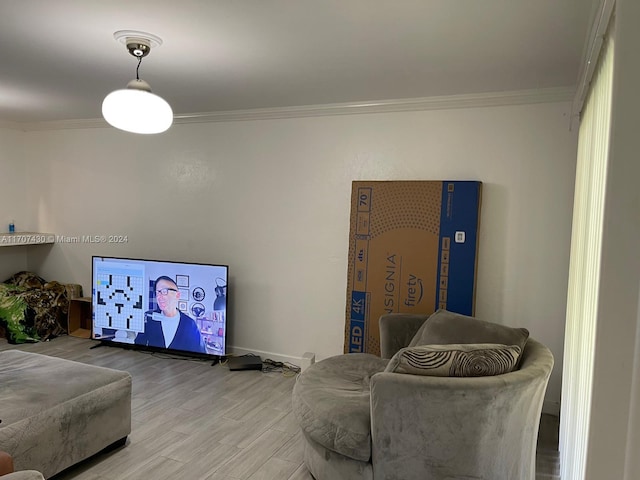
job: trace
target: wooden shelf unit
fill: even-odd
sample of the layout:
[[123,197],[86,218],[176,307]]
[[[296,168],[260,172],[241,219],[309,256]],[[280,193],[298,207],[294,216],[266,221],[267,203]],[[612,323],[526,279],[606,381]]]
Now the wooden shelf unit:
[[70,300],[68,315],[67,331],[70,336],[85,338],[91,338],[92,326],[92,301],[91,297],[79,297]]

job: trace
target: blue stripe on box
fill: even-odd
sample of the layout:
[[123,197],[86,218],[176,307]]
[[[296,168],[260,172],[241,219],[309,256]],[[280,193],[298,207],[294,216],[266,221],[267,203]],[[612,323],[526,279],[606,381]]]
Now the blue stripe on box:
[[364,352],[365,327],[366,309],[366,292],[358,291],[352,291],[352,295],[350,311],[349,353],[353,353]]
[[[444,308],[448,310],[466,315],[473,315],[473,309],[478,221],[481,182],[471,181],[443,181],[440,227],[440,236],[437,285],[435,302],[436,308]],[[463,232],[465,237],[463,242],[456,241],[456,236],[458,232]]]

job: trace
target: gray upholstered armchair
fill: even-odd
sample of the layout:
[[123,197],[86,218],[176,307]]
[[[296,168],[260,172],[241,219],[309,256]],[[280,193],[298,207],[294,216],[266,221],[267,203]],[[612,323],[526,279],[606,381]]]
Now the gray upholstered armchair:
[[317,480],[373,479],[378,480],[444,480],[469,478],[491,480],[534,480],[537,434],[544,395],[553,364],[553,357],[545,346],[528,337],[528,331],[482,321],[442,310],[431,316],[392,314],[380,318],[382,358],[367,354],[348,354],[327,358],[306,369],[298,378],[293,393],[293,408],[303,430],[305,464]]

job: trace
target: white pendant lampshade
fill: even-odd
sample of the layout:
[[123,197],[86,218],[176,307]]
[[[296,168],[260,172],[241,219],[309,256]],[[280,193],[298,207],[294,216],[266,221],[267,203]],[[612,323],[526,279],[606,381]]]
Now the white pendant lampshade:
[[152,46],[158,46],[163,42],[160,38],[154,35],[143,32],[131,31],[119,31],[114,33],[115,38],[125,44],[129,53],[138,59],[138,66],[136,70],[136,79],[129,82],[126,88],[112,92],[105,97],[102,104],[102,114],[106,121],[115,128],[134,133],[143,134],[154,134],[166,131],[173,123],[173,112],[169,104],[162,98],[152,93],[150,86],[147,82],[139,78],[138,71],[143,57],[148,55]]
[[169,104],[162,98],[152,93],[149,84],[143,80],[135,79],[128,84],[126,89],[117,90],[107,95],[102,104],[102,114],[106,121],[115,128],[134,133],[143,134],[154,134],[164,132],[173,124],[173,112]]

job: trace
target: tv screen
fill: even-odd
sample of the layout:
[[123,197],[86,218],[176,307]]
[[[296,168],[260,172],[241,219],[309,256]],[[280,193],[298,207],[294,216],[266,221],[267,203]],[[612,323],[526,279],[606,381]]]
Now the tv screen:
[[92,338],[107,343],[136,346],[153,350],[165,350],[200,355],[225,356],[226,337],[228,265],[219,265],[94,256],[92,260],[92,309],[93,321]]

